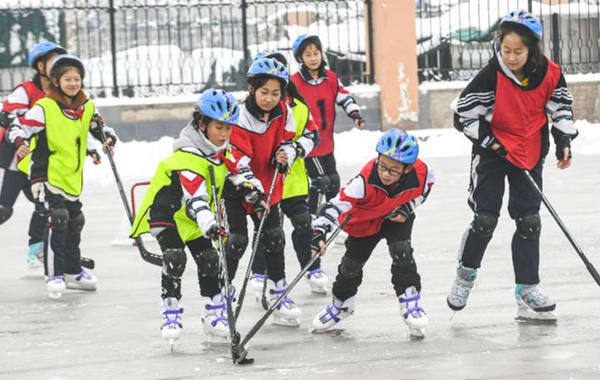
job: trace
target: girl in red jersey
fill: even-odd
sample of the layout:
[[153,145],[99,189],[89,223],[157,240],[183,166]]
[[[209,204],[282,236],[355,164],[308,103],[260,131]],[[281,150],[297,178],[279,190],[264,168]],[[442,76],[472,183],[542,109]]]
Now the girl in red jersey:
[[360,114],[359,108],[354,99],[344,87],[335,72],[325,68],[326,64],[323,58],[322,43],[317,35],[301,35],[295,41],[292,48],[295,59],[301,64],[300,71],[294,74],[291,79],[306,102],[317,126],[320,134],[320,144],[307,156],[306,165],[308,174],[311,179],[311,186],[309,196],[310,213],[315,214],[318,206],[319,193],[325,194],[327,202],[338,193],[340,186],[340,178],[337,172],[335,158],[333,153],[334,147],[333,137],[335,117],[335,105],[342,107],[347,115],[354,120],[355,126],[360,129],[365,128],[365,124]]
[[331,304],[315,316],[312,325],[314,333],[327,330],[354,312],[354,298],[362,281],[363,267],[380,240],[386,239],[392,259],[391,271],[394,288],[400,304],[403,319],[412,337],[419,339],[424,337],[424,328],[428,321],[427,315],[419,305],[421,285],[411,245],[411,238],[415,208],[425,201],[433,185],[433,175],[425,163],[417,159],[419,149],[416,138],[403,131],[391,129],[380,138],[376,148],[379,155],[364,166],[360,173],[346,184],[337,196],[328,203],[322,215],[313,222],[313,254],[323,253],[326,234],[334,230],[347,215],[353,216],[343,229],[348,234],[345,253],[338,268],[338,273],[332,288],[333,299]]
[[559,66],[541,54],[540,44],[542,27],[539,19],[527,11],[516,11],[508,14],[500,23],[500,36],[494,43],[494,56],[470,83],[453,104],[456,128],[463,132],[473,143],[469,204],[475,215],[462,240],[456,278],[447,300],[448,306],[455,311],[464,308],[486,248],[496,227],[504,193],[505,176],[509,183],[508,212],[517,225],[511,244],[516,287],[515,294],[518,305],[518,318],[555,320],[555,303],[538,290],[539,278],[540,196],[532,188],[523,170],[528,170],[538,186],[542,189],[542,169],[549,147],[549,139],[547,114],[551,115],[553,125],[551,129],[556,146],[557,167],[567,169],[571,162],[570,142],[579,134],[573,125],[571,104],[573,100]]
[[[283,191],[283,176],[296,158],[296,145],[293,140],[296,134],[296,127],[290,107],[284,102],[285,88],[289,79],[287,70],[282,64],[272,58],[259,58],[253,62],[248,72],[248,83],[249,95],[246,100],[240,107],[239,125],[235,126],[230,137],[232,152],[237,163],[240,173],[247,173],[249,177],[255,176],[259,182],[254,186],[241,185],[239,190],[228,182],[224,186],[224,196],[230,235],[227,240],[226,249],[229,277],[234,278],[239,262],[248,245],[248,232],[246,215],[250,214],[257,231],[262,213],[267,213],[260,239],[264,247],[266,260],[268,301],[273,303],[286,289],[284,262],[284,233],[281,225],[279,207]],[[275,324],[298,326],[299,322],[300,310],[291,299],[285,298],[274,313]],[[268,206],[264,200],[264,191],[268,190],[274,176],[278,176]]]
[[[26,81],[16,86],[12,92],[3,102],[0,114],[0,225],[11,217],[14,204],[18,196],[22,191],[26,198],[33,202],[28,179],[26,174],[20,171],[17,167],[19,160],[29,153],[29,144],[23,144],[18,150],[8,141],[6,132],[14,118],[22,115],[30,109],[37,100],[45,96],[50,83],[47,74],[47,68],[58,55],[67,53],[65,49],[56,43],[49,41],[44,41],[35,45],[29,52],[28,61],[29,65],[36,73],[32,80]],[[41,259],[43,247],[42,238],[46,215],[44,209],[36,209],[32,214],[29,229],[29,249],[27,257],[27,265],[29,273],[33,275],[43,275]]]

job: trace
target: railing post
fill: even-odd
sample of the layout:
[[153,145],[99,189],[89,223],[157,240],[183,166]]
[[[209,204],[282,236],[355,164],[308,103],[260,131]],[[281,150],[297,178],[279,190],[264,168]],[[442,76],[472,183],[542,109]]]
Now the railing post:
[[528,10],[531,14],[532,10],[532,4],[533,0],[528,0]]
[[556,63],[560,65],[561,61],[560,40],[559,13],[552,13],[552,48],[553,46],[552,55],[552,60]]
[[369,71],[369,83],[372,84],[375,82],[375,69],[374,58],[373,39],[373,35],[372,12],[372,0],[365,0],[366,5],[367,9],[367,22],[368,44],[368,49]]
[[242,36],[243,46],[244,68],[244,74],[248,69],[249,58],[248,53],[248,47],[247,24],[247,16],[246,12],[247,6],[246,0],[242,0],[240,5],[242,16]]
[[117,67],[116,44],[116,37],[115,18],[115,14],[116,10],[114,6],[114,0],[109,0],[109,7],[110,29],[111,51],[112,62],[113,80],[113,85],[112,96],[118,97],[119,94],[117,78]]

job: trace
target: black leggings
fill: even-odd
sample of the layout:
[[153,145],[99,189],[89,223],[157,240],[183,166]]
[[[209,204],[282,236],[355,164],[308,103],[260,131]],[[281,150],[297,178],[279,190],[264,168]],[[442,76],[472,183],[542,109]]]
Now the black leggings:
[[[336,168],[336,161],[333,152],[324,156],[314,157],[309,157],[305,160],[306,164],[307,173],[311,181],[311,185],[309,191],[309,210],[312,215],[317,213],[319,205],[319,195],[324,194],[326,201],[328,201],[337,195],[340,189],[340,178]],[[327,177],[326,179],[327,185],[322,186],[316,184],[323,181],[320,177]]]

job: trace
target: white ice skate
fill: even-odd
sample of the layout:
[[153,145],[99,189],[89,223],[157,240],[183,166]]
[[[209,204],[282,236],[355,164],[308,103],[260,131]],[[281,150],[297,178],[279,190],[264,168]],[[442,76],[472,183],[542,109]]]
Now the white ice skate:
[[547,323],[555,323],[558,317],[552,312],[555,308],[556,304],[543,294],[537,287],[537,285],[533,285],[517,284],[515,291],[515,297],[517,301],[518,308],[516,320],[528,322]]
[[170,346],[172,351],[175,341],[180,337],[182,330],[181,315],[184,309],[180,307],[179,300],[173,297],[163,299],[162,309],[163,321],[161,327],[161,337],[169,341]]
[[334,242],[336,246],[337,245],[345,245],[345,241],[347,240],[348,236],[348,235],[345,231],[341,230],[336,237]]
[[66,290],[65,280],[63,275],[55,275],[57,276],[52,276],[46,279],[46,285],[48,292],[48,296],[53,299],[58,299],[62,297],[62,293]]
[[257,273],[253,273],[249,280],[248,285],[248,287],[250,291],[254,292],[255,296],[255,299],[258,304],[261,304],[262,292],[263,288],[263,284],[265,276],[264,274]]
[[226,300],[221,293],[211,297],[203,297],[205,302],[202,319],[205,334],[210,337],[227,338],[229,337],[229,331],[227,315],[227,307]]
[[314,317],[312,324],[311,332],[318,333],[326,331],[341,321],[341,320],[350,316],[354,313],[354,296],[342,301],[334,296],[332,298],[332,303]]
[[317,268],[307,273],[306,278],[309,284],[311,289],[311,293],[319,295],[327,295],[327,288],[329,281],[327,277],[321,268]]
[[[277,325],[285,326],[298,327],[300,324],[300,319],[301,311],[291,298],[285,297],[280,303],[273,313],[273,323]],[[276,284],[273,280],[267,279],[267,289],[266,293],[268,305],[269,307],[274,304],[281,294],[283,294],[286,290],[286,284],[285,279],[279,280]]]
[[405,290],[399,298],[401,313],[404,321],[408,328],[411,339],[416,340],[424,339],[425,335],[425,330],[424,330],[428,323],[428,318],[423,308],[420,307],[418,303],[420,299],[420,294],[413,285]]
[[477,273],[477,269],[466,267],[460,265],[457,269],[457,274],[450,293],[447,297],[447,304],[449,308],[455,311],[462,310],[466,305],[467,300],[474,283]]
[[96,290],[98,281],[96,277],[91,273],[82,268],[81,272],[78,274],[66,274],[64,275],[66,282],[66,288],[71,289],[92,291]]
[[26,263],[26,269],[25,276],[31,278],[44,278],[43,255],[43,242],[37,242],[39,243],[34,243],[29,246],[29,250],[27,256]]

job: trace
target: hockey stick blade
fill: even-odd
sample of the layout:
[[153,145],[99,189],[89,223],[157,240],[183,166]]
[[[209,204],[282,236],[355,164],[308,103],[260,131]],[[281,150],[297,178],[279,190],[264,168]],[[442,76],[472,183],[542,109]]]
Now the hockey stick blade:
[[93,270],[95,267],[95,261],[92,259],[85,257],[82,256],[80,259],[81,266],[88,269]]

